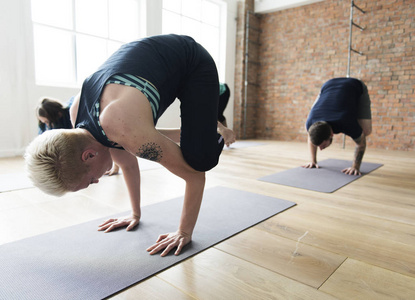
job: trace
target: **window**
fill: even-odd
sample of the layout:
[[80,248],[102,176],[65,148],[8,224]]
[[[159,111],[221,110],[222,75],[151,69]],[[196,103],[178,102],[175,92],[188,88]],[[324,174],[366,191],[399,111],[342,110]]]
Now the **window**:
[[212,0],[163,0],[163,13],[162,30],[164,34],[173,33],[187,35],[191,36],[199,43],[204,46],[211,55],[215,61],[219,72],[224,69],[225,43],[226,38],[224,33],[226,32],[222,16],[226,9],[224,1]]
[[139,0],[31,0],[32,17],[34,34],[35,66],[36,83],[40,84],[73,86],[81,84],[86,77],[90,75],[117,49],[124,43],[140,38],[139,23]]

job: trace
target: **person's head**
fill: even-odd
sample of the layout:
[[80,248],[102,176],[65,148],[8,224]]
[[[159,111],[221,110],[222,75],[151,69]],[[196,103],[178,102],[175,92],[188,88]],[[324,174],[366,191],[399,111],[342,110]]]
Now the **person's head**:
[[321,151],[331,145],[333,137],[333,132],[331,127],[327,122],[323,121],[318,121],[311,125],[308,131],[311,143],[316,146],[320,148]]
[[57,123],[57,122],[62,116],[62,112],[64,108],[62,104],[58,101],[53,99],[47,98],[42,98],[39,103],[36,109],[36,113],[39,123],[39,127],[43,128],[46,124],[49,128],[53,128],[53,124]]
[[61,196],[69,191],[76,191],[88,187],[88,184],[97,183],[99,178],[112,167],[112,160],[108,148],[100,144],[88,133],[82,129],[58,129],[45,132],[34,139],[30,145],[26,148],[25,158],[28,174],[34,185],[46,193],[57,196]]

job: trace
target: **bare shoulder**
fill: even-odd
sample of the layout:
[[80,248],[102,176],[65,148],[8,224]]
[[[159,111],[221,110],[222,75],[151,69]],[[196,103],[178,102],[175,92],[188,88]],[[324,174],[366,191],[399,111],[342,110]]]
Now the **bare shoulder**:
[[133,137],[141,136],[143,131],[154,129],[154,124],[150,105],[146,97],[138,90],[136,88],[123,86],[114,84],[109,84],[104,90],[101,97],[100,116],[100,122],[103,129],[109,139],[122,145],[124,145]]
[[78,93],[74,98],[74,99],[69,111],[70,111],[70,117],[72,125],[74,128],[76,120],[79,106],[80,97],[80,93]]

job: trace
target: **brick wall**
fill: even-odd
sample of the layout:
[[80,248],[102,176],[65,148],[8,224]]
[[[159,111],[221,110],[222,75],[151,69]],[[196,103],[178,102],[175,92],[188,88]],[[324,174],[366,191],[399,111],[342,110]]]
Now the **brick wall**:
[[[304,126],[309,110],[317,95],[322,84],[330,78],[346,76],[347,70],[350,15],[350,1],[342,0],[327,0],[322,2],[291,9],[256,16],[258,29],[258,41],[254,56],[259,63],[255,71],[256,79],[251,79],[254,84],[248,84],[248,90],[255,90],[255,94],[248,94],[248,115],[252,118],[245,123],[252,132],[246,137],[280,140],[306,141],[307,135]],[[367,12],[363,14],[354,8],[354,22],[366,28],[363,32],[354,26],[352,47],[364,53],[363,57],[353,52],[351,58],[350,76],[359,78],[367,84],[372,103],[373,133],[368,139],[368,147],[405,150],[415,150],[415,134],[415,0],[356,0],[355,4]],[[237,132],[244,125],[240,108],[235,106],[235,119],[234,128]],[[338,134],[333,142],[341,144],[343,136]],[[237,62],[237,72],[244,64],[244,60]],[[354,145],[350,138],[346,138],[347,145]],[[235,103],[239,100],[235,94]]]

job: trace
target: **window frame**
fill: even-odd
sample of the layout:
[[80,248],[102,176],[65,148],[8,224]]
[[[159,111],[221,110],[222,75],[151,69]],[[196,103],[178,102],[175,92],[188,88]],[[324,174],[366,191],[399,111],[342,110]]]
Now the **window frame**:
[[[32,0],[30,1],[31,9],[30,8],[31,15],[32,31],[33,37],[34,77],[35,84],[39,86],[49,86],[71,88],[79,88],[85,78],[79,72],[78,62],[79,64],[78,53],[79,47],[77,43],[79,37],[89,37],[101,39],[106,43],[106,53],[105,57],[108,58],[112,53],[110,50],[110,44],[117,44],[121,45],[132,40],[121,40],[110,37],[110,26],[109,24],[106,30],[106,36],[92,34],[81,31],[78,30],[76,24],[76,0],[71,0],[72,28],[66,28],[53,25],[40,21],[34,19],[32,6],[33,6]],[[71,36],[70,40],[71,46],[71,79],[68,81],[57,81],[46,79],[38,78],[37,71],[39,67],[36,52],[37,43],[35,34],[36,28],[41,28],[41,27],[61,32],[63,34],[70,34]],[[131,0],[137,2],[137,10],[136,14],[137,18],[137,29],[138,35],[135,39],[143,37],[145,28],[143,28],[141,20],[143,16],[143,8],[145,8],[142,0]],[[110,0],[104,0],[108,10]],[[107,24],[110,20],[110,16],[107,12],[106,18]],[[101,61],[100,64],[104,62],[105,61]]]
[[[212,56],[215,61],[217,66],[218,72],[220,78],[224,78],[226,66],[226,49],[227,17],[227,5],[226,1],[220,0],[201,0],[201,2],[208,2],[213,3],[219,6],[219,14],[218,19],[219,23],[217,27],[219,32],[218,51],[218,56],[216,57]],[[164,7],[164,1],[167,0],[162,0],[162,16],[164,16],[164,12],[167,11],[170,13],[175,14],[179,16],[182,22],[183,18],[194,19],[192,20],[199,21],[202,25],[205,24],[212,27],[212,24],[203,21],[203,15],[200,16],[200,20],[188,16],[182,13],[184,9],[180,8],[180,12],[170,10]],[[183,30],[181,27],[181,32],[164,32],[164,27],[163,23],[164,21],[164,17],[162,17],[162,33],[173,33],[182,34]],[[201,38],[196,37],[192,36],[196,41],[202,44],[205,48],[209,48],[201,42]],[[177,0],[182,3],[183,0]]]

